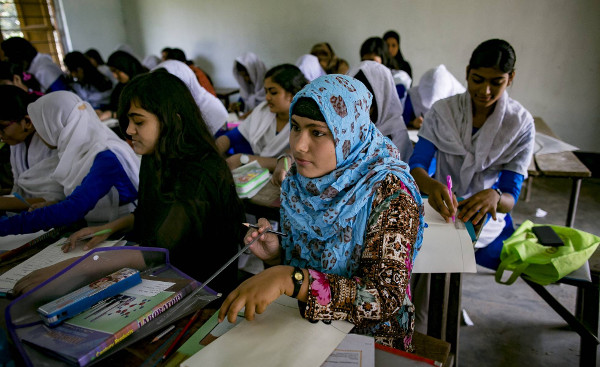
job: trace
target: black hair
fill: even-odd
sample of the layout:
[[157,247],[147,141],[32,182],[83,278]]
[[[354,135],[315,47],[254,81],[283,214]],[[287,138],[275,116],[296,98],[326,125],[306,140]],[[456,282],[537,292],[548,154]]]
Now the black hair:
[[161,52],[162,54],[163,52],[169,54],[167,53],[171,51],[171,48],[170,47],[166,47],[162,49]]
[[38,53],[34,46],[30,42],[23,38],[19,37],[13,37],[3,41],[0,45],[5,55],[9,60],[11,62],[20,64],[25,63],[29,65],[37,54]]
[[85,56],[94,60],[98,66],[102,65],[106,64],[105,63],[100,53],[95,49],[91,48],[92,49],[88,49],[84,54]]
[[480,44],[473,52],[469,62],[468,70],[484,67],[496,68],[505,73],[513,73],[516,60],[516,55],[514,49],[507,41],[499,39],[490,39]]
[[32,75],[28,73],[24,72],[22,65],[5,61],[0,61],[0,80],[6,80],[12,83],[15,75],[20,77],[23,84],[28,88],[35,91],[41,91],[40,85],[36,78]]
[[0,120],[11,121],[20,121],[28,114],[27,109],[28,105],[36,100],[37,96],[28,93],[16,86],[10,85],[0,85]]
[[178,48],[171,48],[166,52],[167,54],[166,59],[171,60],[175,60],[180,61],[186,63],[187,61],[186,56],[184,51]]
[[244,72],[248,73],[247,68],[242,64],[240,62],[236,61],[235,63],[236,71],[239,73]]
[[394,56],[389,55],[389,58],[387,66],[391,69],[402,70],[406,72],[412,79],[412,69],[409,63],[405,60],[401,51],[401,40],[400,35],[396,32],[392,30],[385,32],[383,39],[385,42],[388,38],[392,38],[396,40],[398,44],[398,53]]
[[98,71],[97,67],[94,67],[87,57],[79,51],[74,51],[65,55],[63,60],[67,68],[72,72],[80,68],[83,70],[83,79],[78,81],[83,85],[89,85],[95,87],[98,91],[103,92],[112,89],[112,83],[108,78]]
[[377,121],[378,117],[378,107],[374,91],[372,86],[365,75],[362,70],[359,70],[357,74],[353,77],[363,83],[372,95],[372,101],[370,113],[370,117],[372,122],[374,123]]
[[338,65],[338,59],[331,45],[326,42],[318,43],[314,45],[311,49],[310,54],[318,57],[323,56],[329,57],[328,65],[324,68],[326,73],[329,74],[336,73]]
[[271,78],[273,82],[278,84],[286,91],[294,95],[300,91],[308,82],[304,75],[299,68],[291,64],[281,64],[268,70],[265,75],[265,79]]
[[383,39],[378,37],[372,37],[365,40],[361,46],[360,53],[361,60],[366,54],[374,54],[380,57],[383,64],[387,66],[390,58],[387,50],[387,46]]
[[148,71],[145,67],[143,67],[139,60],[130,54],[124,51],[116,51],[108,57],[107,65],[125,73],[132,79],[136,76],[140,74],[144,73]]
[[293,107],[291,114],[317,121],[326,122],[326,120],[319,107],[316,101],[311,98],[305,97],[300,97],[296,102]]

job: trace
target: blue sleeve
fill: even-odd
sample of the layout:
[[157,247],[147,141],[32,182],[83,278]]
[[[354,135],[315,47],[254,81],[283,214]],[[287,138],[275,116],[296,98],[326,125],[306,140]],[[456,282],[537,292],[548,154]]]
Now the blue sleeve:
[[68,84],[65,77],[61,75],[52,83],[46,91],[46,93],[48,93],[61,90],[69,90]]
[[123,168],[115,155],[111,150],[101,152],[97,155],[90,170],[81,183],[70,195],[61,202],[29,212],[25,212],[11,217],[4,217],[0,219],[0,236],[12,234],[31,233],[52,228],[71,224],[81,219],[96,206],[97,202],[109,192],[113,186],[117,188],[121,204],[131,202],[137,198],[137,191],[127,176]]
[[520,194],[524,177],[523,175],[509,170],[503,170],[500,174],[499,178],[496,184],[494,184],[493,188],[498,188],[504,193],[509,193],[514,197],[515,203],[517,202]]
[[232,154],[242,153],[243,154],[254,154],[250,144],[241,133],[237,127],[232,130],[228,131],[225,135],[229,138],[230,142],[230,146],[232,150]]
[[415,146],[412,154],[409,160],[409,165],[411,170],[418,167],[423,168],[425,171],[429,171],[429,168],[437,150],[437,149],[433,143],[422,137],[419,137],[419,139]]
[[416,118],[413,105],[412,104],[410,97],[410,95],[407,95],[405,103],[403,113],[403,118],[407,127],[410,123],[410,122]]

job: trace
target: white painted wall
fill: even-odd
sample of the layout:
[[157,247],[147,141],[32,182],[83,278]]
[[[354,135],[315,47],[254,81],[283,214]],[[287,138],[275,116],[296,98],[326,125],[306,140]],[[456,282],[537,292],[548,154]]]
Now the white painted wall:
[[91,48],[96,48],[101,54],[105,61],[116,48],[120,44],[125,43],[127,39],[125,29],[121,0],[103,0],[99,1],[89,0],[59,0],[60,6],[62,8],[71,44],[71,49],[64,50],[65,52],[76,51],[84,52]]
[[[412,64],[414,76],[418,79],[427,69],[443,62],[460,80],[464,80],[465,68],[472,51],[480,42],[490,38],[504,38],[512,44],[517,54],[517,74],[515,84],[508,92],[535,115],[542,117],[560,137],[584,150],[600,152],[600,56],[600,0],[565,1],[561,0],[464,0],[379,0],[367,2],[359,0],[200,0],[122,0],[124,27],[128,41],[140,55],[157,54],[166,46],[182,48],[190,59],[209,73],[218,87],[235,86],[231,67],[235,57],[246,51],[256,52],[269,67],[285,62],[293,62],[316,42],[329,41],[337,54],[355,65],[359,60],[358,54],[361,43],[370,36],[381,36],[387,29],[395,29],[401,34],[403,55]],[[112,8],[117,0],[99,1],[85,0],[86,8],[92,3],[101,9],[106,1]],[[78,24],[87,26],[98,16],[89,11],[89,16]],[[100,42],[99,32],[89,32],[89,43]],[[66,8],[79,6],[78,0],[64,0]],[[85,40],[88,34],[82,32],[81,39]]]

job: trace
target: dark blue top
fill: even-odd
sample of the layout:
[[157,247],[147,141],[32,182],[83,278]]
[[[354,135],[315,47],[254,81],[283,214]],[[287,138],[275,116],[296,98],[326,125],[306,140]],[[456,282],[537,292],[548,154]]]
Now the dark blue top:
[[54,91],[65,90],[69,90],[68,84],[66,78],[62,75],[61,75],[52,83],[46,91],[45,93],[49,93]]
[[235,154],[239,153],[246,154],[253,154],[253,151],[249,142],[245,138],[239,131],[238,127],[223,134],[228,137],[230,141],[230,149],[229,154]]
[[407,95],[404,106],[403,114],[403,118],[407,127],[410,123],[410,122],[416,118],[413,105],[412,104],[410,96],[411,95]]
[[[415,168],[419,167],[427,171],[430,166],[430,163],[434,157],[437,150],[436,146],[431,142],[426,139],[420,137],[414,148],[413,154],[409,160],[409,165],[411,170]],[[516,203],[520,194],[522,183],[524,179],[524,175],[508,170],[501,170],[498,180],[491,188],[499,188],[504,193],[508,193],[513,196]]]
[[108,149],[96,155],[92,166],[80,185],[67,197],[58,203],[29,212],[24,212],[18,215],[0,218],[0,236],[12,234],[31,233],[52,228],[71,224],[81,219],[96,206],[97,202],[109,192],[113,186],[117,189],[119,196],[119,205],[124,205],[132,202],[137,199],[137,191],[115,154]]

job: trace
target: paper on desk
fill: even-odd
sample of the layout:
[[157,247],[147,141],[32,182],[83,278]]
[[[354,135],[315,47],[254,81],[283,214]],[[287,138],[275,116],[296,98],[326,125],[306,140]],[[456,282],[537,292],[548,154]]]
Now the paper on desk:
[[[79,246],[65,254],[61,249],[64,238],[61,238],[38,253],[0,276],[0,293],[6,293],[11,290],[12,290],[17,281],[34,271],[57,263],[64,260],[85,255],[89,251],[84,251],[82,246]],[[119,241],[104,241],[96,247],[108,247],[116,245]]]
[[408,129],[408,132],[409,138],[413,143],[417,143],[419,139],[418,134],[419,130],[412,129]]
[[251,321],[244,320],[238,325],[185,361],[181,366],[236,366],[253,367],[284,366],[289,367],[320,366],[345,337],[352,328],[353,324],[343,321],[333,321],[329,326],[321,322],[313,324],[301,317],[297,305],[297,300],[286,296],[282,296],[269,305],[264,313],[256,316],[255,320]]
[[9,251],[18,248],[45,234],[48,231],[40,231],[35,233],[14,235],[0,236],[0,253],[5,251]]
[[439,213],[429,205],[428,201],[424,199],[425,215],[425,220],[428,226],[424,230],[422,246],[416,258],[413,268],[413,273],[449,273],[476,272],[473,242],[467,230],[462,222],[457,219],[455,223],[446,223]]
[[374,337],[355,334],[348,334],[335,349],[321,366],[322,367],[374,367],[375,363],[375,348]]
[[535,133],[535,143],[534,154],[540,154],[558,153],[568,151],[572,151],[579,150],[579,148],[547,135],[540,133]]

